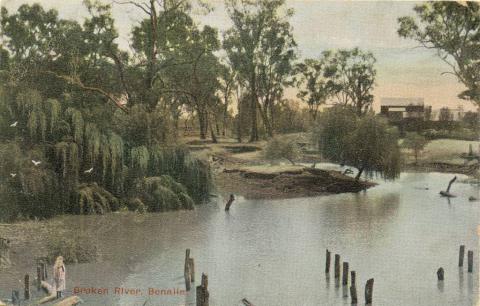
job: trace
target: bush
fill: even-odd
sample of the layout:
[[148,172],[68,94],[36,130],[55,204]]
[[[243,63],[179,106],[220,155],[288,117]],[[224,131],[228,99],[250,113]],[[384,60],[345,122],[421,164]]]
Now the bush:
[[479,134],[474,130],[467,128],[458,128],[451,131],[445,129],[437,130],[433,129],[429,129],[425,130],[422,134],[428,139],[432,140],[437,139],[454,139],[461,140],[474,141],[478,140]]
[[97,259],[98,255],[97,246],[89,237],[79,234],[67,233],[63,231],[59,231],[54,235],[50,236],[50,239],[47,244],[48,252],[47,258],[50,263],[54,263],[56,258],[59,256],[63,256],[65,264],[74,263],[82,263],[94,261]]
[[293,137],[279,137],[277,136],[268,141],[264,153],[265,158],[268,160],[273,161],[281,159],[286,159],[294,165],[295,164],[295,160],[299,158],[301,154],[300,148]]

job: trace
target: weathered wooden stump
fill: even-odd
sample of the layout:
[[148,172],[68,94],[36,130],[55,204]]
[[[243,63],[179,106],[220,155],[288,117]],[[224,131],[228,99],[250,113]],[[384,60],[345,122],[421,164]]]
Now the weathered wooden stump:
[[185,281],[186,291],[190,291],[191,287],[191,281],[190,262],[190,249],[186,249],[184,267],[184,275]]
[[234,195],[232,194],[231,194],[229,199],[227,203],[226,202],[225,211],[229,211],[230,207],[235,199]]
[[245,306],[254,306],[253,303],[252,303],[248,300],[245,298],[244,298],[241,300],[244,305]]
[[194,260],[193,258],[189,258],[189,264],[190,274],[190,278],[191,282],[195,282],[195,269]]
[[444,279],[444,270],[441,266],[437,271],[437,275],[438,281],[443,281]]
[[335,269],[334,273],[334,277],[337,278],[341,277],[340,276],[340,256],[339,254],[335,254],[334,269]]
[[196,305],[199,306],[209,306],[209,302],[208,281],[208,277],[206,274],[202,273],[202,277],[200,285],[196,287]]
[[351,271],[351,284],[350,288],[351,304],[356,304],[358,303],[356,287],[356,273],[355,271]]
[[342,285],[344,285],[344,286],[348,284],[348,279],[349,267],[349,263],[347,262],[343,262],[343,266],[342,279]]
[[41,281],[45,281],[47,279],[46,268],[46,264],[44,262],[40,262],[41,272]]
[[30,279],[29,274],[26,274],[24,280],[24,298],[25,300],[29,300],[30,298]]
[[41,267],[38,263],[37,266],[37,291],[40,291],[41,289],[42,273]]
[[467,254],[468,266],[468,272],[471,273],[473,272],[473,251],[469,250]]
[[373,294],[373,290],[374,278],[367,280],[365,288],[365,304],[367,305],[372,304]]
[[459,267],[463,267],[464,257],[465,250],[465,246],[463,245],[461,245],[459,249]]
[[0,267],[3,266],[8,266],[11,264],[10,257],[10,240],[3,238],[0,237]]
[[440,195],[446,197],[455,197],[455,195],[451,194],[450,191],[451,186],[455,181],[457,178],[455,175],[454,178],[450,181],[446,190],[447,191],[440,191]]
[[330,267],[331,253],[327,248],[326,251],[326,258],[325,273],[329,273]]

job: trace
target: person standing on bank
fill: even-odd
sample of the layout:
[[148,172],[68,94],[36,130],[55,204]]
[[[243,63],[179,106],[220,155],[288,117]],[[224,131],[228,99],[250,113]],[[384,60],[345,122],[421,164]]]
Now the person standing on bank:
[[58,256],[55,262],[54,267],[53,275],[54,277],[54,282],[57,295],[57,298],[61,298],[63,295],[63,291],[65,290],[65,286],[66,272],[65,267],[62,256]]

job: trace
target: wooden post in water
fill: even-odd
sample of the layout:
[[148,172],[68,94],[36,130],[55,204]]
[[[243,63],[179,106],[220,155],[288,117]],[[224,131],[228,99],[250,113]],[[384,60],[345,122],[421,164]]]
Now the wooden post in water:
[[25,300],[29,300],[30,298],[30,279],[29,274],[26,274],[24,280],[24,298]]
[[344,286],[348,284],[348,279],[349,267],[349,263],[347,262],[343,262],[343,268],[342,281],[342,285],[344,285]]
[[3,266],[9,266],[11,262],[10,261],[10,242],[8,239],[2,238],[0,236],[0,267]]
[[186,291],[190,291],[191,285],[190,262],[189,264],[190,254],[190,249],[186,249],[184,267],[184,275],[185,281]]
[[356,279],[356,273],[355,271],[351,271],[351,284],[350,288],[351,304],[357,304],[358,302],[357,298],[356,283],[355,285]]
[[206,274],[202,273],[202,277],[200,285],[196,287],[196,305],[199,306],[209,306],[209,302],[208,281],[208,277]]
[[45,280],[48,280],[47,265],[47,260],[45,260],[43,266],[44,270],[43,274],[44,272],[44,276]]
[[335,269],[334,273],[335,278],[339,278],[340,276],[340,256],[339,254],[335,254],[334,269]]
[[327,273],[328,275],[330,268],[330,261],[331,253],[327,248],[326,251],[326,260],[325,273]]
[[465,250],[465,246],[463,245],[461,245],[459,249],[459,267],[463,267],[464,256]]
[[195,282],[195,269],[194,260],[193,258],[189,258],[189,263],[190,275],[190,279],[192,283]]
[[44,261],[40,262],[41,276],[41,281],[45,281],[46,279],[46,266],[44,262],[42,262]]
[[38,263],[37,266],[37,291],[40,291],[41,289],[42,274],[41,267]]
[[473,272],[473,251],[469,250],[467,254],[468,266],[468,272],[471,273]]
[[443,281],[444,279],[444,270],[441,266],[437,271],[437,275],[438,281]]
[[368,280],[367,281],[365,288],[365,304],[367,305],[372,304],[373,294],[373,289],[374,279],[372,278]]

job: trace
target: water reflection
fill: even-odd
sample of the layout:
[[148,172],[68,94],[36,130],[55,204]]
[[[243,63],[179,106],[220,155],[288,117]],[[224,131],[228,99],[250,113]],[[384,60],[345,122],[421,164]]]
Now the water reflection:
[[[325,305],[349,305],[348,286],[341,286],[340,280],[325,274],[325,248],[341,255],[357,273],[358,300],[363,299],[361,292],[367,279],[375,276],[374,305],[472,305],[478,294],[478,279],[475,274],[458,271],[458,277],[453,276],[458,264],[458,245],[465,244],[478,254],[478,237],[476,233],[479,217],[479,204],[468,202],[468,196],[477,192],[477,187],[459,183],[454,186],[458,198],[452,199],[450,209],[438,193],[451,178],[451,174],[418,174],[404,174],[396,182],[383,182],[364,193],[331,195],[323,197],[281,200],[246,200],[238,197],[228,214],[224,210],[224,200],[220,198],[193,211],[187,211],[145,215],[127,214],[67,218],[63,221],[74,226],[100,229],[93,238],[101,242],[102,263],[69,266],[69,285],[74,286],[123,286],[133,288],[183,288],[183,261],[186,248],[190,248],[195,262],[197,275],[208,273],[212,305],[236,305],[241,298],[246,297],[256,305],[276,306],[291,305],[318,305],[319,300]],[[100,297],[84,296],[85,303],[95,305],[141,305],[147,297]],[[193,289],[187,296],[150,297],[149,305],[177,305],[194,303]],[[433,283],[436,279],[421,276],[432,274],[438,266],[443,266],[448,273],[442,285]],[[25,271],[20,271],[18,279],[24,276]],[[417,189],[426,186],[430,189]]]

